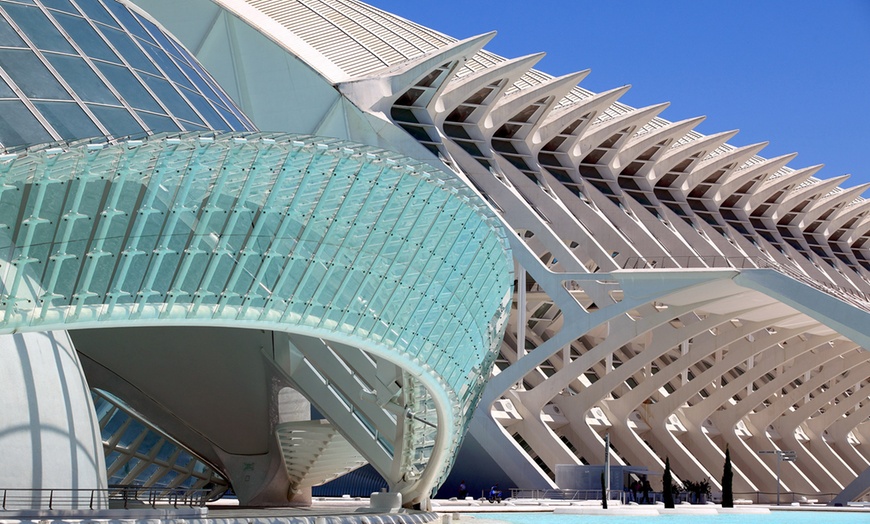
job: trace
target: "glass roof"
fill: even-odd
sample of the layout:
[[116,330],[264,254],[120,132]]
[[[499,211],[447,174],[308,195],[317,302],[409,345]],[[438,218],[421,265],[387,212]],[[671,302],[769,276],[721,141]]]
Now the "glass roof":
[[0,145],[6,148],[98,136],[123,137],[184,130],[254,131],[253,125],[182,45],[144,16],[113,0],[63,0],[27,1],[0,0],[0,111],[5,116],[0,121]]

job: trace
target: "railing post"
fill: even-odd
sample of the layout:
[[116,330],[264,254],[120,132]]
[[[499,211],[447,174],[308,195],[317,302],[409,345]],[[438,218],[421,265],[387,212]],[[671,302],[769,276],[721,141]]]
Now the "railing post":
[[53,509],[53,494],[54,490],[52,489],[51,488],[50,492],[49,509]]

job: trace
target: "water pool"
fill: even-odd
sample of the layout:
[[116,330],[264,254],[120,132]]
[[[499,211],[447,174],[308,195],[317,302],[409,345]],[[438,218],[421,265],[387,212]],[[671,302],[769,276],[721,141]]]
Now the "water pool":
[[721,524],[870,524],[870,512],[800,511],[772,511],[768,514],[689,515],[632,516],[614,515],[610,516],[540,513],[475,513],[470,515],[480,519],[487,519],[519,524],[652,524],[656,523],[669,524],[698,524],[702,523]]

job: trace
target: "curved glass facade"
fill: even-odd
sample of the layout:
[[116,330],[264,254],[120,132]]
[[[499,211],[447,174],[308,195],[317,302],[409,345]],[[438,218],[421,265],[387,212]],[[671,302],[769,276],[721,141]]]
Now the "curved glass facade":
[[[486,207],[475,203],[471,189],[426,165],[388,152],[335,140],[288,135],[212,136],[185,134],[114,145],[81,147],[0,157],[5,187],[21,189],[0,194],[0,223],[14,235],[0,234],[0,247],[19,270],[7,280],[6,305],[0,313],[0,333],[36,326],[56,328],[95,321],[124,324],[139,320],[172,318],[193,323],[211,318],[303,326],[302,333],[320,330],[392,348],[436,371],[460,407],[472,406],[482,380],[481,365],[489,369],[499,346],[513,274],[502,229]],[[104,175],[115,172],[107,199],[102,201]],[[39,275],[38,287],[29,279]]]
[[[363,439],[373,438],[387,461],[400,461],[402,473],[413,480],[408,492],[426,491],[446,474],[497,353],[509,310],[513,273],[507,240],[497,219],[466,185],[445,172],[386,151],[336,140],[283,134],[221,135],[188,133],[113,144],[87,144],[0,156],[4,192],[0,196],[0,246],[5,248],[0,267],[10,268],[5,281],[8,291],[0,297],[0,332],[155,325],[240,327],[285,332],[356,347],[405,369],[403,409],[413,416],[397,417],[383,405],[370,412],[390,428],[384,432],[363,408],[354,412]],[[332,411],[324,395],[312,401],[328,418],[358,402],[359,392],[385,386],[354,387],[336,395],[343,407]],[[324,355],[337,352],[327,346],[308,350],[296,339],[314,378],[328,372]],[[397,423],[414,436],[412,444],[391,441]],[[332,387],[331,382],[301,384],[306,395],[321,386]]]
[[6,148],[92,137],[119,137],[188,130],[253,131],[255,127],[189,53],[176,41],[145,16],[113,0],[45,0],[41,2],[0,0],[0,115],[0,144]]

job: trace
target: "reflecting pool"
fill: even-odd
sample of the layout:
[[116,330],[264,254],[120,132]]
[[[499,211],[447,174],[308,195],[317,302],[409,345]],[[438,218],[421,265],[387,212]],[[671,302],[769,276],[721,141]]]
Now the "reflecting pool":
[[699,522],[715,524],[863,524],[870,523],[870,511],[856,512],[812,511],[772,511],[768,514],[690,515],[633,516],[613,515],[602,516],[592,515],[537,513],[478,513],[469,515],[482,519],[498,520],[511,523],[522,524],[648,524],[659,522],[670,524],[698,524]]

